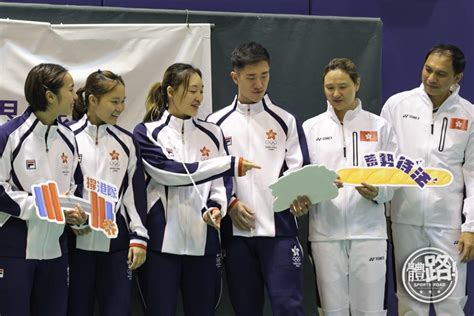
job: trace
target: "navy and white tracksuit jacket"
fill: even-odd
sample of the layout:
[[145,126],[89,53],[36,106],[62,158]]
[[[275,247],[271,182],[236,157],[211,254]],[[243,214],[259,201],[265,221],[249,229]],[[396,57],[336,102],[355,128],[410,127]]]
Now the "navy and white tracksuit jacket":
[[[110,239],[101,232],[93,231],[88,234],[76,237],[76,248],[84,250],[106,252],[113,252],[126,249],[130,246],[138,246],[146,249],[148,236],[144,223],[146,216],[146,193],[143,166],[137,145],[131,133],[116,125],[105,124],[98,126],[91,124],[88,120],[86,114],[82,119],[70,125],[75,135],[79,152],[81,169],[85,177],[89,176],[115,185],[118,189],[118,201],[115,206],[116,221],[119,232],[117,239]],[[86,189],[83,197],[88,198]]]
[[[220,250],[218,232],[203,221],[202,216],[205,210],[199,194],[202,196],[208,208],[215,207],[225,216],[232,188],[232,182],[230,176],[238,175],[241,167],[241,159],[229,156],[227,154],[222,131],[214,124],[194,119],[182,120],[165,111],[158,121],[140,124],[135,127],[134,135],[139,143],[147,177],[148,209],[147,226],[150,237],[149,249],[154,251],[179,255],[190,255],[199,256],[217,254]],[[198,194],[193,186],[184,166],[183,161],[199,190]]]
[[53,180],[57,183],[60,194],[68,193],[82,195],[82,174],[79,166],[75,139],[72,131],[58,121],[55,125],[47,126],[41,123],[29,107],[23,114],[0,126],[0,257],[10,257],[30,259],[52,259],[60,257],[67,252],[67,239],[64,230],[65,224],[50,223],[37,217],[34,205],[34,199],[31,193],[31,186]]
[[309,163],[309,158],[305,136],[301,125],[292,114],[273,104],[267,95],[257,104],[241,104],[236,97],[232,104],[210,115],[207,120],[215,123],[222,128],[230,155],[240,155],[262,167],[261,171],[249,173],[246,177],[234,179],[234,190],[236,194],[232,199],[239,198],[255,212],[255,228],[250,231],[241,230],[227,221],[222,226],[222,233],[228,235],[251,237],[297,236],[298,232],[296,218],[288,210],[274,214],[272,206],[274,198],[268,186],[288,171],[297,169]]

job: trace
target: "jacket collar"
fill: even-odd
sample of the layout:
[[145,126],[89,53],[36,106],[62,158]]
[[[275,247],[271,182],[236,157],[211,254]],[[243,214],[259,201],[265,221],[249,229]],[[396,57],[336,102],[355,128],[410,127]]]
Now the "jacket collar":
[[45,137],[46,134],[51,135],[57,131],[58,127],[58,122],[57,118],[55,122],[53,125],[49,125],[49,126],[42,123],[32,110],[29,106],[25,111],[24,115],[25,114],[29,116],[28,117],[26,121],[29,126],[32,126],[37,121],[36,125],[32,133],[41,137]]
[[[451,93],[448,97],[440,106],[440,108],[445,108],[445,107],[458,102],[460,88],[460,84],[455,84],[450,88]],[[433,106],[433,104],[430,98],[425,91],[423,84],[422,82],[418,88],[420,93],[421,97],[425,102],[425,103],[431,105],[429,106]]]
[[265,107],[269,107],[272,103],[267,94],[266,94],[261,101],[257,102],[258,103],[247,104],[243,104],[238,101],[237,97],[236,95],[233,102],[234,106],[239,113],[251,115],[257,114],[265,110]]
[[189,131],[195,128],[195,123],[194,118],[185,119],[181,119],[172,115],[166,110],[165,110],[163,114],[162,119],[165,121],[169,120],[167,126],[181,133],[185,131]]
[[79,122],[83,124],[87,124],[85,131],[88,134],[94,137],[98,137],[99,138],[106,134],[106,129],[110,126],[112,125],[108,124],[104,124],[98,125],[98,126],[91,123],[88,119],[87,115],[84,115]]
[[[362,103],[360,99],[356,97],[356,106],[354,110],[350,110],[346,112],[344,117],[343,122],[347,121],[351,121],[353,119],[358,116],[358,115],[362,110]],[[338,123],[340,123],[340,122],[335,112],[333,106],[329,103],[331,102],[327,101],[327,111],[329,115],[332,119]]]

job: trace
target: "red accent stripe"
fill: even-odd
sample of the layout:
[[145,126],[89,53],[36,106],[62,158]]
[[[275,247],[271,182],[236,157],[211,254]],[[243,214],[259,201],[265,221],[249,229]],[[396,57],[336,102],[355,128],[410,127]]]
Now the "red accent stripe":
[[131,243],[129,244],[129,248],[132,247],[137,247],[141,248],[145,250],[147,250],[147,247],[145,245],[137,243]]
[[240,200],[237,198],[235,198],[228,207],[230,209]]
[[56,219],[59,221],[63,222],[64,220],[63,213],[59,202],[58,191],[56,183],[53,182],[48,184],[51,195],[52,203],[55,214]]
[[43,196],[48,217],[48,219],[53,220],[55,219],[54,209],[53,208],[51,198],[49,191],[48,185],[41,185]]
[[239,178],[241,176],[243,176],[243,157],[241,157],[239,158],[238,167],[238,174]]
[[97,228],[99,228],[98,221],[98,198],[97,193],[93,191],[91,191],[90,196],[91,200],[92,212],[92,227]]
[[106,213],[105,206],[105,200],[103,197],[99,197],[99,214],[98,219],[99,227],[102,227],[105,220],[105,211]]

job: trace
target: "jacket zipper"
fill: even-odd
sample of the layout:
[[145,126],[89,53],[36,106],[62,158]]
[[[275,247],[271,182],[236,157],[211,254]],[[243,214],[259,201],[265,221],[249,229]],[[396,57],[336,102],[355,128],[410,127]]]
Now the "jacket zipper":
[[[250,133],[248,133],[249,129],[251,114],[251,110],[250,105],[247,105],[247,126],[245,130],[247,131],[247,142],[248,146],[247,149],[247,153],[251,153],[250,148],[251,148],[250,144],[251,140],[250,137]],[[254,196],[253,191],[254,193],[253,186],[253,177],[251,183],[252,184],[252,188],[250,192],[252,192],[252,201],[254,200]],[[250,236],[253,237],[254,235],[254,231],[251,227],[250,232]],[[254,173],[250,173],[250,176],[253,176]],[[263,103],[263,98],[262,101]]]
[[[184,120],[182,124],[181,135],[182,144],[181,149],[181,158],[183,163],[185,163],[184,152],[185,144],[184,123],[185,125]],[[184,248],[184,253],[188,253],[188,240],[187,236],[188,228],[187,216],[184,216],[185,223],[184,226],[185,227],[184,232],[185,235],[184,238],[185,243]]]
[[343,155],[345,159],[346,157],[346,147],[345,136],[344,131],[343,122],[340,122],[342,135],[343,143]]

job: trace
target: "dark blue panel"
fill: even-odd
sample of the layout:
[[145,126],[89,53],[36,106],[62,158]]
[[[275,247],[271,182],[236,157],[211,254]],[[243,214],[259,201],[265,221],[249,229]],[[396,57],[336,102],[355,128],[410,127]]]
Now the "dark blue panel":
[[102,6],[102,0],[3,0],[0,2],[21,3],[32,3],[51,4],[72,5],[79,5],[98,6]]
[[319,15],[365,17],[381,17],[384,24],[382,76],[383,80],[383,101],[396,92],[410,89],[420,84],[421,71],[425,54],[433,45],[444,42],[457,45],[464,51],[468,64],[463,78],[461,82],[461,96],[473,102],[474,94],[474,68],[470,67],[474,60],[474,43],[472,39],[472,30],[474,30],[474,21],[472,17],[474,13],[474,0],[458,0],[454,6],[450,1],[419,0],[415,1],[369,0],[364,1],[342,0],[311,0],[311,15]]
[[233,1],[211,0],[176,0],[172,1],[164,0],[103,0],[103,6],[127,7],[142,8],[169,9],[185,10],[183,9],[206,11],[244,12],[263,13],[275,13],[298,14],[309,15],[309,0],[243,0]]

